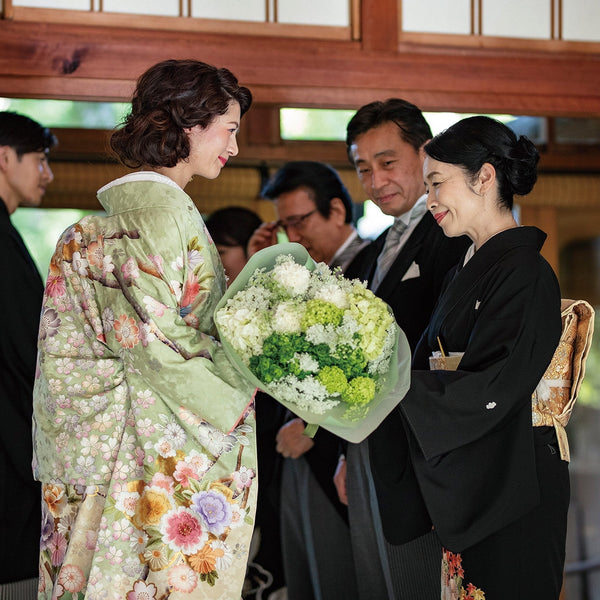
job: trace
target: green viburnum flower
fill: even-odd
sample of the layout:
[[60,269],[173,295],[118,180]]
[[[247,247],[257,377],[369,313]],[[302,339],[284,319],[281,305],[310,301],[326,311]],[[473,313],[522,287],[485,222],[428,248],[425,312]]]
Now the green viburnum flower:
[[325,366],[320,371],[317,377],[318,381],[324,385],[329,394],[340,394],[344,392],[348,384],[347,378],[339,367],[333,366]]
[[267,337],[263,343],[263,354],[283,364],[293,359],[295,352],[301,352],[305,344],[299,335],[295,334],[283,334],[273,333]]
[[393,322],[393,318],[384,302],[370,291],[359,285],[355,285],[350,296],[350,306],[349,310],[359,327],[361,334],[360,346],[368,360],[375,360],[382,354],[388,335],[388,329]]
[[368,377],[357,377],[348,382],[348,385],[341,396],[342,400],[347,403],[353,405],[361,405],[366,404],[374,398],[375,392],[375,384],[374,380]]
[[318,344],[309,344],[307,348],[306,347],[306,352],[316,360],[321,367],[326,366],[333,364],[333,360],[330,353],[330,349],[328,345],[324,343]]
[[341,368],[348,379],[354,378],[362,374],[367,364],[367,361],[361,348],[354,348],[347,344],[339,344],[334,355],[335,364]]
[[259,356],[254,356],[250,358],[249,368],[256,377],[267,384],[280,379],[286,374],[282,366],[272,359],[263,354]]
[[338,327],[342,322],[344,311],[331,303],[320,299],[312,299],[307,302],[305,312],[301,320],[301,327],[304,332],[312,325],[319,324],[325,325],[330,324]]

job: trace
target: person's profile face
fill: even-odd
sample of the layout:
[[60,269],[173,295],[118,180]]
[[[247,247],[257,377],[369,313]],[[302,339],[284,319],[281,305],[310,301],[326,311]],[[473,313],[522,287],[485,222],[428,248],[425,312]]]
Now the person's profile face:
[[232,101],[226,113],[217,116],[205,129],[198,125],[188,131],[190,146],[190,152],[188,160],[193,175],[198,175],[210,179],[216,178],[229,159],[237,155],[238,151],[236,136],[239,129],[241,113],[238,101]]
[[467,234],[474,242],[486,236],[485,232],[493,222],[496,213],[485,209],[485,204],[481,196],[469,182],[466,174],[459,166],[442,162],[426,156],[423,168],[423,178],[425,182],[427,195],[427,207],[447,237],[456,237]]
[[16,151],[9,147],[3,147],[3,172],[8,196],[5,200],[16,208],[17,206],[36,207],[40,205],[47,186],[54,178],[52,171],[48,163],[47,153],[43,151],[28,152],[18,157]]
[[385,214],[397,217],[409,211],[424,192],[422,173],[424,154],[423,150],[417,151],[401,138],[398,126],[391,121],[373,128],[358,136],[350,147],[350,151],[357,174],[369,199],[376,203]]

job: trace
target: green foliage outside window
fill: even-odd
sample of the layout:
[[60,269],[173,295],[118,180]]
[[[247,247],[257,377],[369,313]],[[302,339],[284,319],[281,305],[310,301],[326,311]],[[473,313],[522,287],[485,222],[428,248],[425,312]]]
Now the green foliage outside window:
[[49,263],[59,238],[64,230],[87,214],[94,212],[74,209],[51,209],[29,208],[18,208],[11,216],[11,220],[22,236],[28,249],[34,260],[42,278],[46,281]]

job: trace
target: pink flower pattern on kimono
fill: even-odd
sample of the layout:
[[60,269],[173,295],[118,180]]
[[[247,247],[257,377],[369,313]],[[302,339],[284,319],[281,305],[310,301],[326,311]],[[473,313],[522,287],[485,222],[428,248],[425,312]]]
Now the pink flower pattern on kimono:
[[[35,469],[43,490],[39,600],[69,600],[71,596],[136,600],[164,600],[169,593],[188,594],[202,586],[202,598],[239,597],[244,575],[256,494],[255,476],[242,489],[234,484],[234,473],[256,467],[253,406],[249,404],[252,390],[228,371],[225,378],[213,354],[223,352],[214,337],[213,311],[226,286],[216,248],[207,241],[202,221],[192,201],[183,192],[161,185],[175,195],[165,205],[163,192],[155,197],[146,188],[139,195],[139,212],[130,204],[136,196],[127,185],[115,187],[115,202],[126,202],[127,210],[106,208],[110,218],[91,216],[65,231],[51,262],[40,327],[40,350],[34,404],[36,427]],[[196,505],[191,498],[202,493],[204,501]],[[239,422],[245,433],[230,430]]]

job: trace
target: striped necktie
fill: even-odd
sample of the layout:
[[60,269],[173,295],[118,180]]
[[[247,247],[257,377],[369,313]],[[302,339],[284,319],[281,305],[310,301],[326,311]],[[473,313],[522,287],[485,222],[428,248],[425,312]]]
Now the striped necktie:
[[383,248],[377,259],[377,266],[371,284],[371,289],[376,291],[398,254],[398,244],[402,235],[408,226],[400,219],[396,219],[388,231]]

